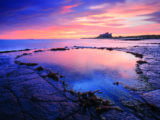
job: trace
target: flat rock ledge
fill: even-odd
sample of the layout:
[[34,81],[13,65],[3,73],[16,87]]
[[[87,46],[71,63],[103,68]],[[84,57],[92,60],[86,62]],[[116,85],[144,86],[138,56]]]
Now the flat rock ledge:
[[63,88],[61,84],[55,81],[48,78],[44,79],[37,74],[37,73],[32,70],[25,67],[23,67],[15,65],[9,65],[11,66],[5,65],[7,66],[0,66],[0,118],[4,120],[40,120],[61,119],[70,119],[68,120],[77,119],[91,119],[92,117],[88,114],[82,111],[81,110],[77,101],[77,98],[69,93],[70,92],[64,92]]
[[145,99],[145,101],[151,105],[156,107],[160,109],[160,88],[159,90],[155,90],[150,92],[145,93],[141,96]]

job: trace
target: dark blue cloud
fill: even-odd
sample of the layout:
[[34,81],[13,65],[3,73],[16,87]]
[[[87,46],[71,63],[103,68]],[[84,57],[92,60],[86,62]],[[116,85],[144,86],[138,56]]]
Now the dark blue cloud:
[[12,26],[16,27],[20,27],[24,26],[25,27],[29,25],[30,26],[34,25],[32,24],[37,24],[43,22],[43,21],[41,18],[47,17],[49,14],[58,12],[58,11],[61,6],[61,2],[58,1],[60,0],[54,0],[54,3],[53,0],[3,0],[5,1],[0,1],[0,24],[1,28],[0,29],[3,30],[8,29],[8,28],[12,29]]
[[[83,12],[87,9],[85,9],[87,6],[96,5],[104,3],[108,3],[113,4],[119,2],[123,2],[126,0],[76,0],[78,1],[73,0],[69,0],[66,2],[67,0],[1,0],[0,3],[0,31],[2,32],[6,30],[19,29],[23,29],[27,27],[33,27],[44,24],[44,23],[49,24],[50,21],[54,21],[56,25],[57,19],[59,16],[60,18],[60,12],[62,7],[68,5],[72,5],[78,3],[80,3],[79,7],[75,8],[75,13],[82,12]],[[49,16],[52,14],[52,17]],[[54,14],[55,16],[55,17],[53,16]]]
[[147,21],[151,21],[155,22],[160,23],[160,10],[159,12],[155,12],[151,14],[146,15],[151,17],[148,19],[147,20]]

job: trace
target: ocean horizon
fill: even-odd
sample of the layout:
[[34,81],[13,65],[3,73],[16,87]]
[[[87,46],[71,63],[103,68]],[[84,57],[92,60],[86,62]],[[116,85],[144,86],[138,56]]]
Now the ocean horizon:
[[114,39],[33,39],[35,40],[29,39],[15,39],[9,40],[11,39],[6,40],[0,39],[0,51],[14,50],[31,49],[40,49],[56,47],[63,47],[80,46],[84,46],[101,47],[126,47],[140,45],[148,45],[154,43],[159,43],[159,40],[157,39],[151,39],[136,41],[129,41]]

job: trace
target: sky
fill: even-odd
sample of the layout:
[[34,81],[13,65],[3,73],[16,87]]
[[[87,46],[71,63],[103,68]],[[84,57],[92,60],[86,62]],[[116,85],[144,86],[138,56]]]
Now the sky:
[[66,38],[68,39],[88,37],[94,37],[106,32],[110,32],[113,33],[113,36],[120,36],[118,35],[126,36],[130,35],[153,34],[160,34],[160,0],[0,0],[0,39],[39,39]]

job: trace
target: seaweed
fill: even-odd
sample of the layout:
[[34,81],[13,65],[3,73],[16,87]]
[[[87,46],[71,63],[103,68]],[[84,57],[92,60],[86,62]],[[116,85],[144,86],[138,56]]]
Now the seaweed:
[[58,77],[57,73],[54,73],[50,71],[48,74],[48,78],[49,77],[57,81],[59,81],[59,77]]
[[38,71],[43,71],[45,69],[41,66],[38,67],[34,69]]
[[141,65],[142,64],[148,63],[146,61],[140,60],[136,62]]
[[69,50],[69,48],[53,48],[49,50],[53,51],[62,51]]
[[0,51],[0,53],[6,53],[15,52],[24,51],[28,51],[32,49],[25,49],[23,50],[14,50],[4,51]]
[[33,53],[23,53],[22,55],[18,55],[14,58],[17,59],[23,56],[30,55]]
[[35,66],[39,64],[37,63],[26,63],[19,61],[15,60],[15,63],[19,65],[20,65],[33,66]]
[[143,58],[143,55],[138,53],[130,52],[126,52],[129,53],[137,57],[142,58]]
[[39,52],[43,52],[43,50],[36,50],[34,51],[35,53]]

